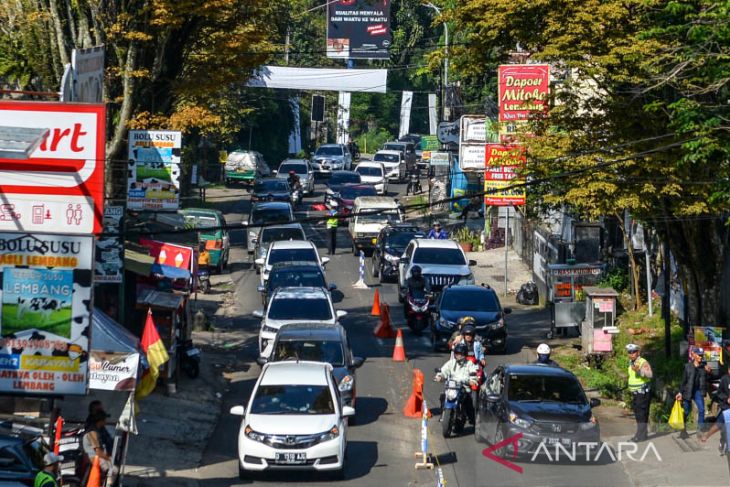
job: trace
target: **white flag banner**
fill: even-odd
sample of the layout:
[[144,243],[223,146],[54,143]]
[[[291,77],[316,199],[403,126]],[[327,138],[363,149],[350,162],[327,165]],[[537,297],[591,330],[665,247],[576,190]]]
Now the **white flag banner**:
[[349,137],[350,112],[351,98],[351,93],[347,92],[339,92],[338,99],[337,126],[337,143],[342,144],[347,144]]
[[296,155],[302,150],[300,110],[299,105],[299,96],[295,96],[288,99],[292,110],[293,122],[292,130],[289,136],[289,146],[288,153],[292,155]]
[[429,125],[429,135],[437,135],[437,128],[438,124],[437,113],[437,99],[436,94],[428,94]]
[[320,68],[303,68],[279,66],[261,66],[248,81],[247,86],[252,87],[321,91],[336,91],[386,93],[387,69],[342,69]]
[[399,138],[409,133],[410,125],[410,117],[411,109],[413,98],[413,92],[409,91],[403,91],[400,115],[400,125]]

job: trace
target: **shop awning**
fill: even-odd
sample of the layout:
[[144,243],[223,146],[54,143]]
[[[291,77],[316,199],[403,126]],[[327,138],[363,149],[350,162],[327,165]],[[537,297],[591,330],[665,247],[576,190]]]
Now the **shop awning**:
[[152,268],[155,261],[155,258],[149,255],[127,248],[125,248],[124,257],[125,270],[132,272],[139,275],[147,277],[152,273]]
[[152,289],[141,289],[137,297],[137,307],[146,307],[159,308],[171,310],[177,310],[183,305],[184,299],[182,296],[168,292],[154,290]]
[[187,269],[179,268],[171,266],[158,264],[152,264],[151,270],[153,274],[161,275],[169,279],[188,279],[191,277],[191,273]]

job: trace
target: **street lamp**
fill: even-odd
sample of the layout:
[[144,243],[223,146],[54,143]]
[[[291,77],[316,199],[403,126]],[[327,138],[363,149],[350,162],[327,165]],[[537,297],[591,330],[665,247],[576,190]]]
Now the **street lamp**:
[[[448,86],[448,79],[449,57],[449,35],[447,22],[444,22],[443,25],[444,29],[445,45],[444,68],[443,82],[444,88],[442,88],[442,101],[441,99],[443,113],[445,113],[445,96],[444,91]],[[434,10],[440,17],[441,14],[441,10],[442,9],[430,2],[424,2],[423,5]]]

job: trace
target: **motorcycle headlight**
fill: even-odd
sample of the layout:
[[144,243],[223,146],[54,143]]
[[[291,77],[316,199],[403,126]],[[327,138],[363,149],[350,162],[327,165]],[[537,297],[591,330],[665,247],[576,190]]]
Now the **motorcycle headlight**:
[[473,273],[469,273],[468,275],[464,276],[462,276],[459,282],[462,285],[474,285],[475,283],[475,279]]
[[339,435],[339,430],[337,426],[333,426],[329,431],[322,433],[319,437],[319,442],[322,442],[329,441],[338,437]]
[[448,389],[445,394],[446,399],[449,399],[447,400],[452,401],[456,399],[457,398],[458,392],[456,389]]
[[253,430],[250,426],[246,426],[245,431],[244,429],[246,437],[254,441],[260,442],[264,443],[267,438],[267,436],[261,433],[259,433]]
[[514,413],[510,413],[509,418],[510,422],[515,425],[521,428],[525,429],[529,429],[532,423],[530,421],[523,419],[519,417]]
[[455,326],[455,322],[452,322],[447,320],[443,318],[440,318],[439,321],[440,326],[441,326],[444,328],[452,328]]
[[385,260],[391,263],[396,264],[399,262],[400,257],[386,253],[384,253],[384,256]]
[[274,333],[274,334],[278,332],[278,329],[264,324],[262,327],[262,332]]
[[348,392],[352,390],[353,384],[353,380],[352,376],[348,375],[346,375],[340,382],[338,386],[339,391],[342,392]]
[[580,429],[586,431],[584,430],[589,430],[594,428],[597,426],[598,422],[595,416],[591,416],[590,421],[580,423]]

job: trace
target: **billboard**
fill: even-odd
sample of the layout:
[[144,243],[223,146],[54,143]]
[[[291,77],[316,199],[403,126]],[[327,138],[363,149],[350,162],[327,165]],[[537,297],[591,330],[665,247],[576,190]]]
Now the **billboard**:
[[486,206],[515,206],[524,205],[526,198],[525,187],[510,188],[510,186],[521,183],[523,179],[518,177],[517,171],[526,164],[526,156],[524,147],[510,145],[486,144],[486,162],[484,183],[485,201]]
[[391,43],[390,22],[390,2],[386,0],[336,0],[327,3],[327,57],[342,59],[389,59],[388,49]]
[[161,210],[176,211],[179,207],[179,192],[182,132],[174,131],[155,131],[133,130],[129,132],[128,145],[128,195],[127,208],[133,210]]
[[89,388],[100,390],[131,391],[135,390],[140,355],[137,353],[120,353],[97,351],[91,351],[89,365]]
[[0,336],[0,392],[30,395],[82,395],[86,393],[88,356],[92,301],[92,269],[94,254],[94,241],[92,236],[47,235],[39,234],[1,233],[0,240]]
[[123,206],[107,206],[104,211],[103,226],[103,233],[113,235],[100,237],[96,244],[96,256],[95,275],[94,280],[95,284],[102,283],[122,283],[123,255],[123,247],[120,232],[120,225],[124,210]]
[[486,120],[484,116],[465,115],[460,118],[459,139],[459,162],[460,168],[464,171],[476,170],[480,171],[484,170],[485,164],[485,145],[487,140],[486,125]]
[[0,231],[82,234],[101,233],[104,201],[105,125],[105,105],[44,102],[23,102],[2,100],[0,104],[0,126],[24,128],[48,129],[48,135],[28,159],[10,159],[0,158],[0,192],[3,196],[0,206]]
[[518,64],[516,65],[499,65],[498,72],[499,116],[499,122],[506,122],[527,121],[538,116],[545,115],[548,109],[549,83],[549,65],[533,64]]

